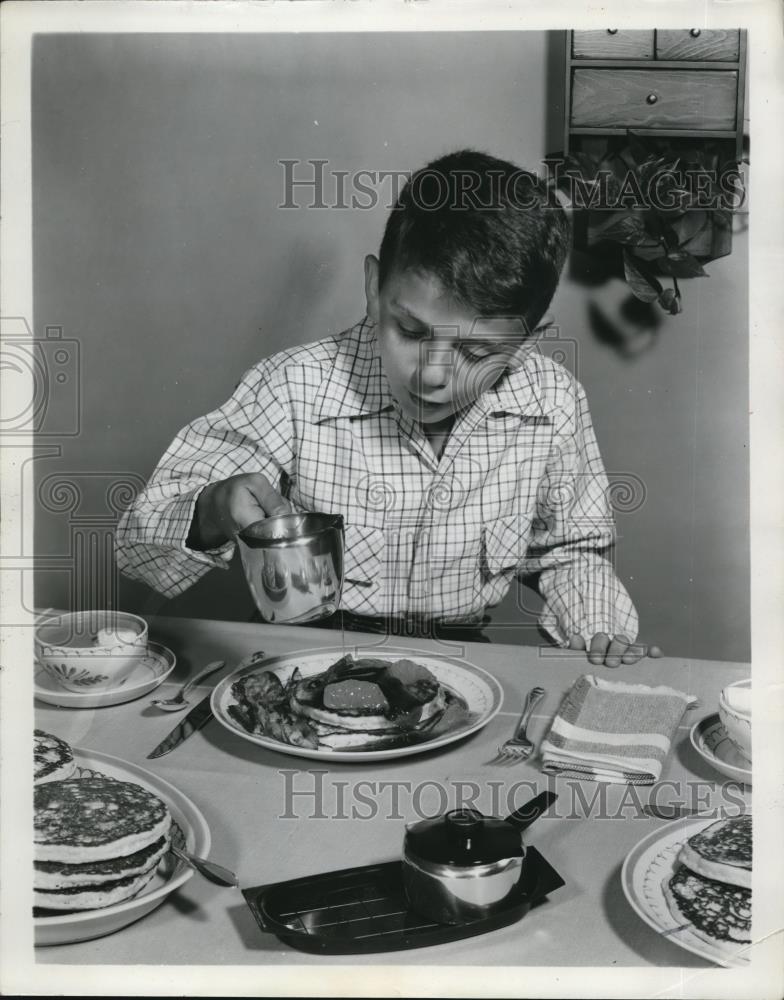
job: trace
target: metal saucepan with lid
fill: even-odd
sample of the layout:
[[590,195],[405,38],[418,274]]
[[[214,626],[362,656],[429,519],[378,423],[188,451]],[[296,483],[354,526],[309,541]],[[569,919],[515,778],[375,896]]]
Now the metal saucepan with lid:
[[523,872],[526,851],[521,835],[558,797],[552,792],[543,792],[504,819],[486,817],[475,809],[457,809],[437,818],[423,820],[408,827],[404,841],[403,864],[403,881],[410,906],[424,916],[441,923],[453,924],[483,917],[503,906],[514,893]]

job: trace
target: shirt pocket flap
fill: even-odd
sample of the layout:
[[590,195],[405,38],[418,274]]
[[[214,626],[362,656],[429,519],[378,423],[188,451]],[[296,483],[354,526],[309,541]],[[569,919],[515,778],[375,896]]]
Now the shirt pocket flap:
[[349,523],[345,528],[344,582],[368,588],[378,585],[385,542],[383,530],[359,524]]
[[488,522],[483,529],[485,566],[490,574],[498,574],[505,570],[515,570],[521,567],[525,559],[531,528],[531,518],[520,514],[513,514]]

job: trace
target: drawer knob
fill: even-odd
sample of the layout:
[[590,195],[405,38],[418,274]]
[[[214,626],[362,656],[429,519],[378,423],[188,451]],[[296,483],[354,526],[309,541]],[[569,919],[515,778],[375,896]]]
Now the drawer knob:
[[618,29],[607,29],[607,33],[610,35],[614,35],[617,34]]
[[691,28],[690,33],[691,37],[695,38],[699,37],[701,33],[701,29],[695,28]]
[[646,102],[650,105],[654,105],[658,100],[658,96],[654,93],[650,93],[646,98]]

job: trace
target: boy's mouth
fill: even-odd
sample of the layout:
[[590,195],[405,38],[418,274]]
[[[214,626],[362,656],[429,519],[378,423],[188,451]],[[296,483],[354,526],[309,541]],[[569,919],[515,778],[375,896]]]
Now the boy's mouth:
[[409,391],[407,392],[413,404],[423,413],[433,413],[442,410],[449,405],[449,401],[444,402],[432,401],[427,400]]

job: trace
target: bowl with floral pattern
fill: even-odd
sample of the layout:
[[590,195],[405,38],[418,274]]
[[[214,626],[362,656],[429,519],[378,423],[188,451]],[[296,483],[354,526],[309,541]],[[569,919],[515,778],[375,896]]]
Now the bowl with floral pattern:
[[751,704],[751,679],[748,678],[725,687],[721,692],[719,700],[719,718],[730,740],[745,758],[751,762],[752,746],[751,723],[752,719]]
[[51,616],[39,622],[36,628],[34,641],[36,660],[46,671],[50,678],[66,690],[79,693],[109,691],[123,684],[147,652],[148,634],[147,623],[140,617],[126,612],[97,610],[67,613]]

